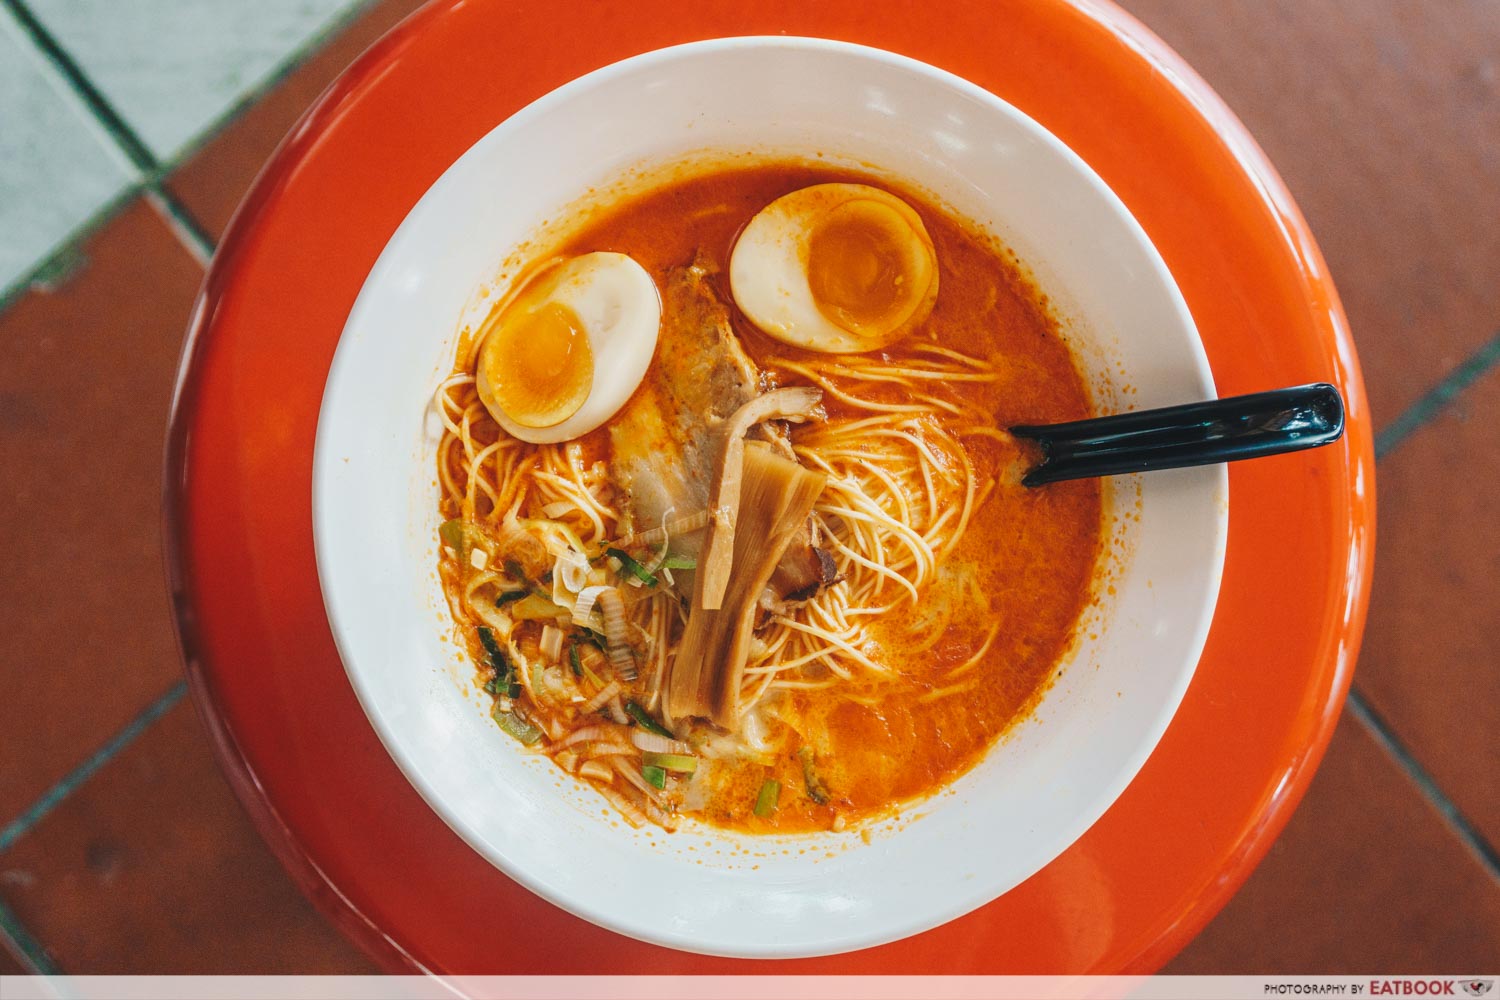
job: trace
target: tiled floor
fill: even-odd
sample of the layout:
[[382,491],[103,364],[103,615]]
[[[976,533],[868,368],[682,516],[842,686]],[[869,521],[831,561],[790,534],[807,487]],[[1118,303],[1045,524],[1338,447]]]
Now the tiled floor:
[[[297,115],[351,58],[415,5],[415,0],[239,0],[208,5],[185,0],[0,0],[0,286],[13,286],[0,313],[0,546],[9,567],[0,579],[0,734],[0,972],[368,971],[371,967],[300,898],[232,801],[182,689],[160,569],[157,491],[162,433],[176,354],[205,256],[259,166]],[[1378,575],[1355,697],[1306,801],[1257,873],[1217,920],[1169,968],[1181,972],[1407,972],[1493,968],[1500,949],[1500,440],[1500,7],[1491,0],[1325,0],[1318,2],[1131,0],[1128,6],[1182,53],[1236,109],[1280,168],[1312,224],[1346,300],[1381,433]],[[61,592],[54,567],[84,563],[95,570]]]

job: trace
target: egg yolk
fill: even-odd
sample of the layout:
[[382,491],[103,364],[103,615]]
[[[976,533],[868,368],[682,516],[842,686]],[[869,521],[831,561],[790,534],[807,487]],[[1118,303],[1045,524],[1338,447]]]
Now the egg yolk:
[[820,218],[808,239],[807,277],[815,303],[826,318],[846,330],[865,337],[881,336],[905,323],[927,294],[933,271],[932,254],[921,237],[895,208],[874,199],[855,199],[841,204]]
[[495,405],[519,426],[538,428],[554,426],[576,413],[589,396],[594,376],[594,357],[582,323],[570,308],[557,302],[549,302],[503,321],[489,337],[482,348],[479,364],[486,374]]

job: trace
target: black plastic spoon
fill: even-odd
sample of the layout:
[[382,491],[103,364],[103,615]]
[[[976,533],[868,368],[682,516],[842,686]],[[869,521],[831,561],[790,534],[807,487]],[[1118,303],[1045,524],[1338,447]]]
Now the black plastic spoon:
[[1024,476],[1023,484],[1030,487],[1058,481],[1220,463],[1320,447],[1338,440],[1344,431],[1344,404],[1337,387],[1319,383],[1177,406],[1133,412],[1066,423],[1010,427],[1011,434],[1038,442],[1044,459]]

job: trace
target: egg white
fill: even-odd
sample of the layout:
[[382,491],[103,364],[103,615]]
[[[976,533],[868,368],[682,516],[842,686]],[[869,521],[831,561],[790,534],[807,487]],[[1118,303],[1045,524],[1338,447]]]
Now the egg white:
[[587,398],[576,412],[557,424],[544,427],[526,427],[511,419],[493,400],[482,363],[477,374],[480,395],[490,413],[508,434],[531,443],[552,443],[575,439],[604,424],[624,406],[643,378],[654,355],[661,321],[660,293],[648,272],[629,255],[611,252],[593,252],[566,260],[539,278],[537,288],[524,290],[506,309],[537,310],[550,303],[562,304],[576,315],[593,355],[593,379]]
[[877,337],[846,329],[829,318],[819,307],[808,281],[809,242],[819,218],[840,205],[857,200],[874,200],[889,206],[901,215],[931,255],[932,242],[915,210],[893,194],[864,184],[829,183],[803,188],[778,198],[755,215],[740,234],[732,251],[729,269],[731,290],[737,306],[756,327],[783,343],[823,353],[857,353],[884,347],[905,335],[927,316],[937,295],[938,276],[935,255],[929,289],[919,307],[903,324]]

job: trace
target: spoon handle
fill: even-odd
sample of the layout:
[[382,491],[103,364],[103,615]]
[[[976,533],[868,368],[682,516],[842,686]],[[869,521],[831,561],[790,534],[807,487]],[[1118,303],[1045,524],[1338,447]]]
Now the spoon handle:
[[1195,403],[1050,425],[1011,427],[1011,434],[1038,442],[1044,459],[1027,473],[1022,483],[1029,487],[1058,481],[1220,463],[1318,447],[1339,440],[1344,430],[1344,402],[1333,385],[1320,383]]

